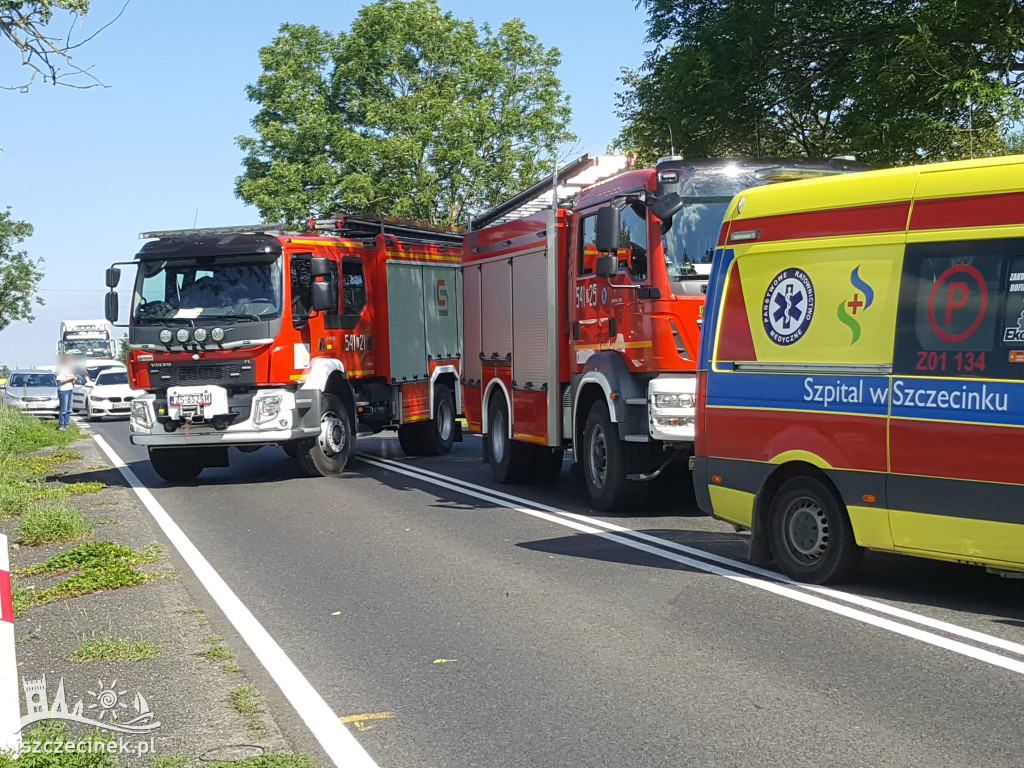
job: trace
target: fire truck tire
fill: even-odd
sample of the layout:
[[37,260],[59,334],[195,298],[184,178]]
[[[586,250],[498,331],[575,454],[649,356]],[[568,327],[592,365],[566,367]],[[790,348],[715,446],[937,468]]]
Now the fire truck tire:
[[148,451],[151,464],[155,472],[164,480],[168,482],[188,482],[196,479],[204,467],[198,455],[189,449],[156,449],[150,448]]
[[514,484],[523,482],[532,470],[534,464],[531,452],[532,446],[509,438],[509,411],[503,396],[497,395],[492,401],[489,410],[489,426],[486,438],[489,442],[490,462],[493,478],[500,484]]
[[281,447],[288,457],[295,458],[297,454],[299,441],[293,440],[281,444]]
[[533,470],[531,476],[533,482],[539,484],[547,484],[554,483],[559,478],[563,463],[564,453],[562,449],[551,449],[540,446],[531,446],[533,454]]
[[398,436],[400,445],[406,456],[414,457],[423,455],[424,451],[421,442],[422,433],[420,427],[424,426],[420,423],[411,423],[399,426],[398,431]]
[[769,509],[768,532],[769,542],[776,565],[785,574],[798,581],[819,584],[841,581],[849,575],[858,564],[863,554],[863,549],[857,545],[844,504],[830,487],[813,476],[798,476],[785,481],[774,494]]
[[326,393],[322,395],[321,414],[321,435],[317,438],[304,438],[296,442],[296,458],[303,473],[309,476],[332,476],[341,474],[354,456],[354,434],[351,416],[341,399],[332,394]]
[[607,407],[602,401],[593,405],[587,417],[584,430],[582,454],[579,459],[583,465],[584,481],[593,506],[603,512],[618,511],[628,507],[636,499],[640,489],[635,488],[637,484],[627,479],[625,445],[619,440],[617,428],[611,421]]
[[454,442],[456,430],[456,419],[454,395],[451,389],[438,381],[434,386],[434,407],[431,419],[416,426],[420,427],[419,437],[419,445],[423,456],[439,456],[449,452]]

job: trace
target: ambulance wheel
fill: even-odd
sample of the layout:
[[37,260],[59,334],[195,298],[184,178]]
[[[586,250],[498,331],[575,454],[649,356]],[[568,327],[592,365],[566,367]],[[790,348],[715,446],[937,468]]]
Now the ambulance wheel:
[[593,405],[587,417],[583,439],[583,449],[578,459],[583,465],[584,481],[593,506],[601,512],[617,511],[626,508],[637,492],[636,483],[627,480],[625,447],[618,437],[617,427],[611,421],[607,407],[602,401]]
[[532,446],[513,440],[509,436],[509,411],[503,396],[494,395],[489,410],[488,444],[492,477],[500,484],[516,484],[524,481],[534,465],[529,450]]
[[421,423],[411,423],[399,426],[398,431],[398,436],[400,445],[406,456],[421,456],[424,452],[421,443]]
[[188,482],[196,479],[204,467],[196,453],[187,449],[159,449],[149,448],[148,453],[151,464],[155,472],[164,480],[168,482]]
[[437,381],[434,386],[434,405],[431,419],[418,425],[421,429],[419,439],[422,455],[429,456],[436,456],[448,453],[454,443],[456,430],[456,418],[454,394],[450,388]]
[[786,480],[774,495],[769,508],[770,516],[768,527],[769,541],[776,565],[784,573],[797,581],[819,584],[841,581],[853,571],[862,557],[863,549],[857,545],[845,507],[834,491],[819,479],[809,476],[800,476]]
[[536,484],[547,484],[554,483],[559,478],[562,468],[564,453],[563,448],[552,449],[541,446],[533,446],[533,470],[530,479]]
[[307,438],[297,441],[296,457],[304,474],[311,476],[332,476],[341,474],[352,458],[354,451],[354,435],[351,416],[340,398],[332,394],[323,394],[321,401],[321,432],[318,438]]

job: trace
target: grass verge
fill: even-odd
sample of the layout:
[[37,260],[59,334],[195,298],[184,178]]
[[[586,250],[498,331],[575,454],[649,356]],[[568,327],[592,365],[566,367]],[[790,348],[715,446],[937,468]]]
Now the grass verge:
[[233,690],[229,694],[228,700],[232,707],[246,722],[247,727],[253,734],[264,734],[266,729],[259,717],[266,712],[262,695],[252,686],[242,686]]
[[[37,753],[28,753],[15,757],[0,754],[0,768],[122,768],[114,755],[97,752],[93,754],[70,753],[66,754],[46,754],[41,751]],[[79,737],[70,737],[63,724],[55,721],[48,721],[23,735],[23,743],[31,745],[36,742],[53,744],[59,742],[65,743],[71,740],[78,742],[105,742],[109,741],[96,732]]]
[[25,512],[16,530],[21,543],[31,546],[35,546],[76,541],[92,535],[94,529],[75,509],[61,502],[50,501],[37,505]]
[[95,636],[88,638],[82,639],[72,656],[72,660],[80,662],[97,661],[136,662],[156,658],[160,652],[160,644],[143,640],[108,637]]

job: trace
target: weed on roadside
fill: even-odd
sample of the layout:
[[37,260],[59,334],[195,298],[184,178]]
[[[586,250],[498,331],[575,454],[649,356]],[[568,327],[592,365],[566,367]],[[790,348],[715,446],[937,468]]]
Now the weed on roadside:
[[47,502],[36,506],[25,513],[16,530],[22,544],[35,546],[75,541],[91,536],[93,532],[92,526],[73,508],[60,502]]
[[204,768],[315,768],[311,758],[306,755],[298,754],[269,754],[246,758],[241,760],[204,764]]
[[235,657],[233,651],[223,643],[220,637],[214,636],[210,636],[203,641],[211,647],[203,651],[196,654],[209,662],[232,663]]
[[75,423],[70,424],[66,430],[58,430],[56,421],[45,422],[16,408],[5,406],[0,408],[0,444],[5,452],[12,454],[30,453],[48,446],[64,448],[83,436]]
[[131,566],[156,562],[163,557],[162,546],[154,542],[144,548],[142,552],[136,552],[129,547],[108,541],[92,541],[80,544],[70,549],[52,556],[43,562],[20,570],[18,575],[58,575],[72,571],[118,564]]
[[258,717],[266,712],[262,695],[252,686],[242,686],[233,690],[229,694],[228,700],[235,711],[245,719],[247,728],[255,734],[265,733],[265,727]]
[[187,765],[190,759],[188,755],[176,754],[178,755],[169,755],[156,757],[152,764],[151,768],[182,768]]
[[[121,768],[115,756],[97,750],[92,754],[80,753],[76,751],[64,751],[60,754],[48,754],[40,752],[29,752],[16,757],[0,754],[0,768]],[[55,721],[48,721],[22,736],[23,744],[32,745],[36,743],[45,744],[68,743],[69,737],[63,724]],[[77,743],[107,741],[98,731],[75,739]]]
[[160,644],[143,640],[98,636],[94,636],[82,639],[72,656],[72,660],[80,662],[99,661],[135,662],[156,658],[160,652]]

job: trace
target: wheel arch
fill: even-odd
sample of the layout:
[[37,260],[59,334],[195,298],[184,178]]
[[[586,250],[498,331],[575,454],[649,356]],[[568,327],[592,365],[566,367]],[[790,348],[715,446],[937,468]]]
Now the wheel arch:
[[316,403],[316,422],[319,423],[319,395],[326,393],[338,396],[347,409],[354,426],[356,417],[354,392],[350,383],[347,378],[344,366],[341,361],[333,358],[315,358],[306,372],[298,392],[318,396],[314,399]]
[[437,366],[431,374],[431,384],[429,396],[429,402],[430,412],[433,413],[435,404],[434,399],[434,391],[436,383],[441,383],[452,390],[455,402],[456,414],[462,414],[462,396],[461,387],[459,383],[458,372],[455,366],[449,364]]
[[498,378],[493,378],[487,385],[484,391],[481,401],[481,434],[487,434],[489,429],[490,401],[495,394],[500,391],[505,399],[509,418],[508,430],[510,440],[513,434],[512,424],[513,419],[511,395],[504,383]]

